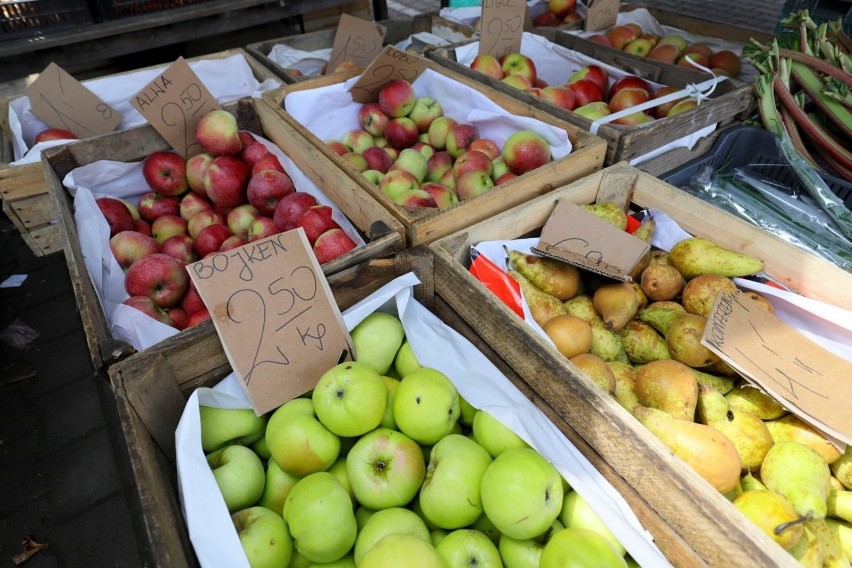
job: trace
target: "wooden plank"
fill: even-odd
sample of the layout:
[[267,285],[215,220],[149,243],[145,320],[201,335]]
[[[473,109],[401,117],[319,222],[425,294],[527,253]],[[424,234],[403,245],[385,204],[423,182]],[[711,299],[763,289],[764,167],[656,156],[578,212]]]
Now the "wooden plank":
[[61,233],[60,228],[55,224],[49,224],[29,229],[24,240],[28,238],[32,240],[31,247],[36,247],[39,249],[32,251],[38,256],[42,256],[62,252]]
[[25,227],[31,228],[46,224],[56,219],[55,208],[47,193],[44,193],[25,199],[10,201],[11,206],[17,214]]
[[488,217],[531,198],[545,193],[560,185],[579,178],[599,169],[605,145],[601,139],[565,121],[514,97],[492,91],[486,86],[463,75],[444,68],[432,61],[426,61],[429,68],[482,93],[512,115],[532,117],[564,130],[573,144],[573,150],[568,156],[550,163],[447,210],[423,209],[415,210],[397,205],[364,176],[347,167],[344,160],[282,108],[288,94],[341,83],[360,72],[354,71],[319,77],[263,93],[263,99],[275,113],[286,121],[302,136],[310,142],[404,225],[408,244],[425,244],[458,230],[478,220]]

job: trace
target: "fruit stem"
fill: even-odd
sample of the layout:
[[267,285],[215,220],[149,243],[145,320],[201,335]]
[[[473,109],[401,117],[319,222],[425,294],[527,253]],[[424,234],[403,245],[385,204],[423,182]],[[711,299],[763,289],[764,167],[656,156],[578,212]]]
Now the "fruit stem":
[[796,525],[804,523],[812,518],[812,513],[809,512],[808,514],[801,517],[795,520],[783,523],[775,527],[774,534],[779,535],[784,531]]

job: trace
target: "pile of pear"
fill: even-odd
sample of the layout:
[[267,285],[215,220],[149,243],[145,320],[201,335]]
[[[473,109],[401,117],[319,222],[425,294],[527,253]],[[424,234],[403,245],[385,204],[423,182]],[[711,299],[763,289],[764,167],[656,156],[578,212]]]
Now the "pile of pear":
[[[752,275],[764,269],[762,260],[723,248],[707,239],[697,237],[684,240],[668,252],[653,250],[633,275],[632,282],[616,282],[578,269],[564,262],[509,249],[508,274],[519,283],[533,318],[553,342],[555,348],[641,422],[646,428],[738,508],[743,514],[805,566],[849,566],[852,555],[852,450],[840,451],[816,429],[785,409],[779,402],[738,375],[736,371],[700,343],[708,315],[719,292],[738,293],[733,278]],[[622,229],[626,228],[625,212],[611,203],[584,207]],[[772,304],[755,292],[738,292],[750,296],[756,307],[772,311]],[[634,234],[649,241],[655,226],[646,220]]]

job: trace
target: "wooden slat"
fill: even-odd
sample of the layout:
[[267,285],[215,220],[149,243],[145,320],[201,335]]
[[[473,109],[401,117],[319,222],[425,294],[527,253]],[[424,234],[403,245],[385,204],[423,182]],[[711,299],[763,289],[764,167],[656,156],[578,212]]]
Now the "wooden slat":
[[43,193],[29,198],[9,201],[11,206],[21,220],[24,226],[30,229],[55,221],[56,217],[56,211],[55,207],[47,193]]

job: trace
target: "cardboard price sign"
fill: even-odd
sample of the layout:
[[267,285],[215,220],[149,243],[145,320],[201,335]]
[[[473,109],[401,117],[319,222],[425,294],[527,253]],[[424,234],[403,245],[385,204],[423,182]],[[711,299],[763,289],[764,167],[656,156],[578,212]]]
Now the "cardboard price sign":
[[131,98],[130,103],[134,106],[177,152],[186,157],[201,153],[201,148],[196,139],[195,134],[196,127],[201,118],[210,111],[222,108],[217,101],[182,57]]
[[210,312],[228,358],[258,416],[312,389],[323,374],[352,352],[351,340],[327,282],[306,238],[300,227],[188,265],[190,276]]
[[650,251],[650,244],[621,230],[570,201],[560,200],[542,230],[539,242],[532,250],[538,254],[568,263],[583,269],[622,281],[631,281],[634,268]]
[[480,33],[479,54],[487,53],[499,58],[510,53],[516,53],[520,51],[521,41],[525,23],[527,6],[525,0],[483,0],[480,24]]
[[597,31],[607,29],[616,25],[619,8],[620,0],[593,0],[587,9],[587,13],[584,25],[584,31]]
[[702,343],[746,378],[757,384],[798,416],[826,434],[847,444],[852,443],[852,415],[849,411],[852,388],[852,363],[834,354],[811,341],[764,309],[745,295],[724,293],[719,295],[707,320]]
[[346,14],[342,14],[340,18],[327,68],[330,73],[340,64],[347,61],[353,63],[358,67],[364,67],[370,64],[382,50],[384,37],[386,33],[386,27],[379,24]]
[[69,130],[79,138],[85,138],[113,131],[122,120],[122,115],[111,107],[81,83],[56,64],[52,62],[26,90],[33,114],[51,127]]
[[380,90],[387,84],[401,78],[412,84],[427,67],[427,62],[419,56],[402,51],[389,44],[365,71],[358,80],[350,89],[353,100],[360,103],[376,102]]

